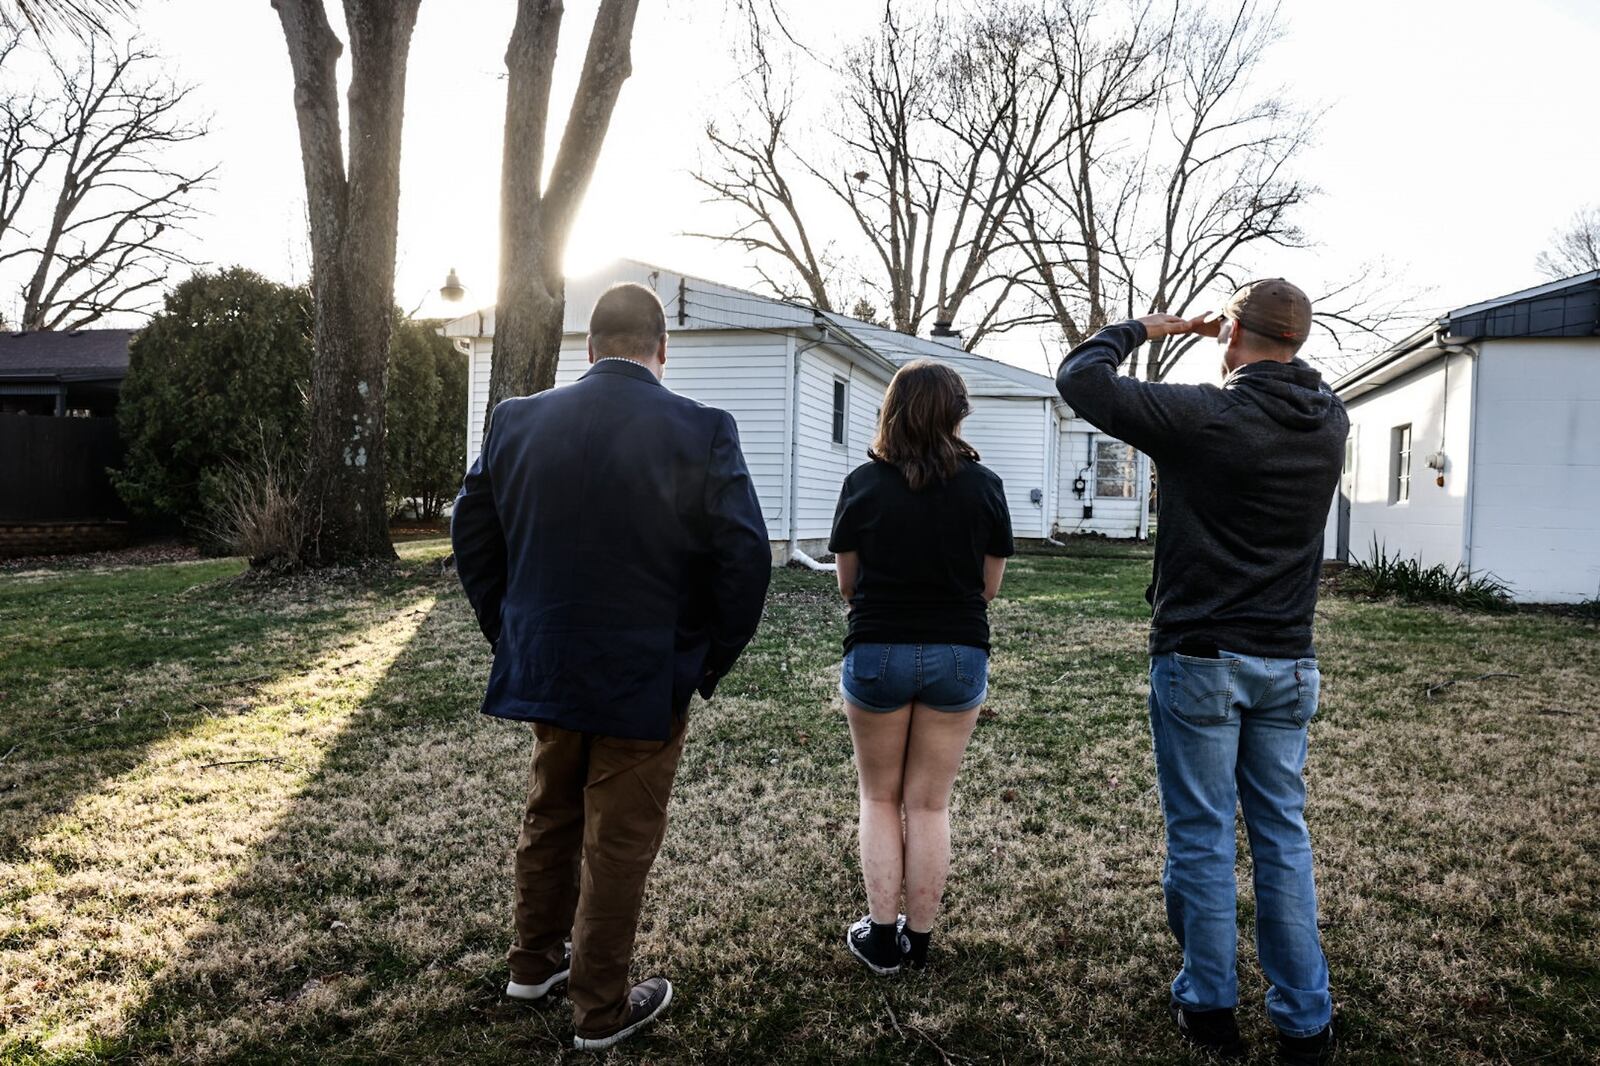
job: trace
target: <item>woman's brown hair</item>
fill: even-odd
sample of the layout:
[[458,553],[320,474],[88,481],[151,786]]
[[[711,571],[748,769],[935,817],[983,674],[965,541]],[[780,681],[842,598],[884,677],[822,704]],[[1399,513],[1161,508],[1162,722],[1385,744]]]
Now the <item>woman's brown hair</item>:
[[879,417],[876,436],[868,453],[870,458],[897,466],[914,492],[957,473],[963,460],[979,461],[979,453],[957,435],[957,428],[970,411],[966,386],[960,375],[950,366],[929,360],[916,360],[901,367],[888,386]]

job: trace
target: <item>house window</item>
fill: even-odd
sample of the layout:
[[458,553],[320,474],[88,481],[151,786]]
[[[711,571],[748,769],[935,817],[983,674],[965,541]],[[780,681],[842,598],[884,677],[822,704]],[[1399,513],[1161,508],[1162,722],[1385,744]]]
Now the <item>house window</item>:
[[1410,424],[1393,428],[1391,435],[1392,449],[1390,500],[1391,504],[1405,502],[1409,499],[1409,492],[1411,473],[1411,450],[1412,428]]
[[1137,454],[1132,446],[1113,440],[1096,441],[1095,482],[1095,496],[1132,499],[1137,497]]
[[832,431],[831,438],[833,443],[842,447],[846,442],[847,408],[847,384],[844,380],[836,378],[833,383],[832,416]]

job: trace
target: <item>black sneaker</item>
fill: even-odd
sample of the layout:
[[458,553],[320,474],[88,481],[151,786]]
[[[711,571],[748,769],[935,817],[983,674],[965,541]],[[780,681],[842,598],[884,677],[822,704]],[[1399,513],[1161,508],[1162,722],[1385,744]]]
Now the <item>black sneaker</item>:
[[1333,1061],[1336,1049],[1336,1043],[1333,1026],[1331,1022],[1318,1033],[1304,1037],[1293,1037],[1278,1033],[1279,1046],[1278,1061],[1293,1066],[1322,1066]]
[[1196,1046],[1224,1059],[1240,1059],[1246,1056],[1246,1047],[1238,1028],[1234,1009],[1191,1011],[1169,1000],[1169,1012],[1183,1039]]
[[874,924],[868,914],[847,929],[846,943],[849,950],[873,972],[880,975],[889,975],[899,971],[902,961],[902,938],[899,923],[889,927],[889,935],[874,935]]
[[597,1051],[611,1047],[623,1041],[654,1020],[671,1003],[673,986],[664,977],[653,977],[633,987],[628,997],[627,1012],[621,1024],[611,1032],[588,1035],[574,1033],[574,1048],[578,1050]]

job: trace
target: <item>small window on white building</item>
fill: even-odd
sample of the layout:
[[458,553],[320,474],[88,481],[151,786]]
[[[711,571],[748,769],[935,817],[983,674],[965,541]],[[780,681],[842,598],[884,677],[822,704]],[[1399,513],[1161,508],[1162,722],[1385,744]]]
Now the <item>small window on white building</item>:
[[1410,424],[1394,427],[1391,434],[1391,471],[1390,504],[1408,501],[1411,473],[1411,444],[1412,428]]
[[1095,481],[1095,497],[1137,498],[1137,455],[1132,446],[1116,440],[1096,441]]
[[845,445],[847,428],[847,383],[842,379],[835,378],[833,384],[832,411],[832,442],[837,445]]

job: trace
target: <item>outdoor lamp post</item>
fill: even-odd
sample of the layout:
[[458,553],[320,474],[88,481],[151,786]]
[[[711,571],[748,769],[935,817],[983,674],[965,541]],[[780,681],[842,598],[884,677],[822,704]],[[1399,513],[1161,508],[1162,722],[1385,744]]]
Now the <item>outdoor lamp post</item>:
[[466,289],[461,283],[456,270],[453,266],[449,271],[444,284],[439,291],[442,298],[450,303],[459,302],[464,296]]

